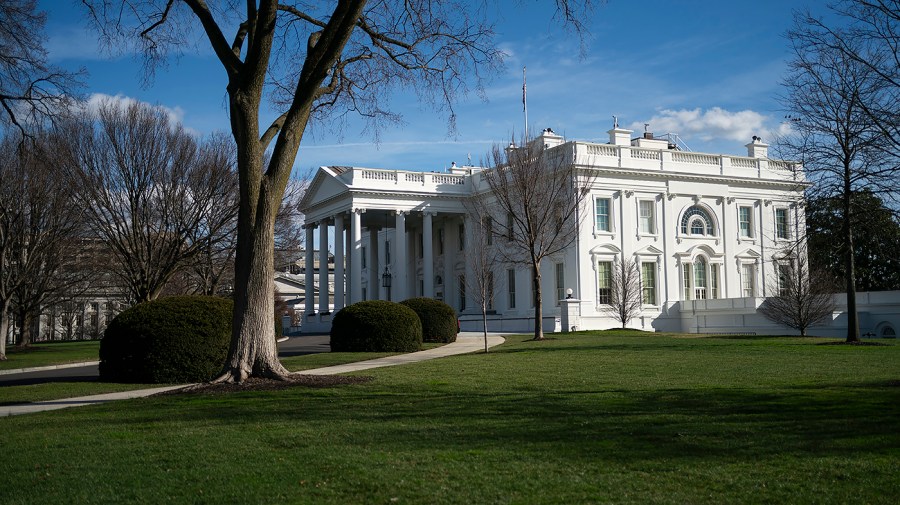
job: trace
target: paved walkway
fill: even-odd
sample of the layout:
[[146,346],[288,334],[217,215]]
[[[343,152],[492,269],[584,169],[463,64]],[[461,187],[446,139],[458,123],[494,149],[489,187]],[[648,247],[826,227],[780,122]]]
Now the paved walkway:
[[[476,352],[484,350],[484,341],[483,334],[475,332],[463,332],[458,335],[456,342],[436,348],[417,352],[334,366],[302,371],[296,373],[307,375],[330,375],[424,361],[454,355]],[[175,385],[155,388],[103,394],[83,397],[37,402],[26,404],[7,406],[0,406],[0,417],[40,412],[134,398],[144,397],[163,392],[185,387],[188,385]],[[500,334],[488,333],[488,346],[493,347],[506,341]]]

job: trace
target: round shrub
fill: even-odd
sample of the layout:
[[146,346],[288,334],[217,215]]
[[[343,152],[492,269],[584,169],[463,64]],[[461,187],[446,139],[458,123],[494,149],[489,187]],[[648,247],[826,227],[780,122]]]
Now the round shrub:
[[222,370],[230,344],[233,302],[225,298],[202,296],[176,296],[143,303],[126,310],[116,316],[106,329],[100,348],[100,378],[107,381],[145,383],[165,383],[198,382],[210,380]]
[[343,308],[333,318],[330,336],[331,348],[332,352],[412,352],[420,350],[422,341],[422,326],[419,318],[413,310],[401,304],[388,301],[373,300],[356,303]]
[[418,316],[422,325],[423,341],[428,342],[450,343],[456,341],[457,331],[457,319],[455,310],[447,304],[441,301],[424,297],[406,299],[400,303],[412,309]]

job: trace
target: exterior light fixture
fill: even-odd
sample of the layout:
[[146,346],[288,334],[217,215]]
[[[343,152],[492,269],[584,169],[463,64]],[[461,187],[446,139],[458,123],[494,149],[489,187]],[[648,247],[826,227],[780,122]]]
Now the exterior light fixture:
[[571,288],[567,288],[569,289],[566,289],[566,299],[572,299],[573,291]]
[[386,266],[384,272],[382,275],[382,287],[390,288],[392,284],[392,276],[390,272]]

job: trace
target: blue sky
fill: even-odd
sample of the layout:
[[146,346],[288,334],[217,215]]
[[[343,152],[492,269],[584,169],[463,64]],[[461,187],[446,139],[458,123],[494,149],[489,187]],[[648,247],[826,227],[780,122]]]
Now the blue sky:
[[[528,67],[528,125],[534,132],[549,126],[568,139],[606,142],[613,115],[619,116],[619,125],[641,131],[645,122],[655,134],[677,133],[692,151],[745,155],[744,145],[755,134],[768,140],[784,125],[777,97],[790,53],[784,33],[792,24],[792,9],[824,10],[824,2],[799,0],[758,0],[751,2],[727,0],[612,0],[594,10],[584,56],[579,56],[579,40],[551,20],[550,1],[520,0],[501,3],[497,44],[508,54],[505,70],[488,82],[485,102],[472,94],[457,103],[458,133],[448,137],[446,117],[416,103],[414,96],[395,95],[395,110],[403,114],[404,123],[384,129],[377,145],[361,123],[351,123],[339,137],[319,128],[306,136],[294,167],[298,172],[322,165],[348,165],[428,171],[445,169],[453,161],[463,164],[469,154],[477,165],[493,143],[508,143],[512,132],[523,132],[521,93],[523,64]],[[69,0],[39,0],[40,7],[48,12],[47,47],[51,60],[58,66],[87,69],[85,96],[110,96],[139,100],[167,108],[191,130],[201,134],[227,129],[224,73],[209,50],[185,55],[158,71],[152,83],[146,86],[140,61],[132,56],[108,56],[97,48],[97,36],[88,29],[81,10]]]

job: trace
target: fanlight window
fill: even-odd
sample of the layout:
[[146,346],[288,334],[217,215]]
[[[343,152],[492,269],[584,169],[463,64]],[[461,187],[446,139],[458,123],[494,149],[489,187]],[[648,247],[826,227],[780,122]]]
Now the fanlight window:
[[714,236],[713,221],[708,214],[703,208],[696,206],[692,206],[683,215],[681,223],[681,231],[684,235],[707,236]]

